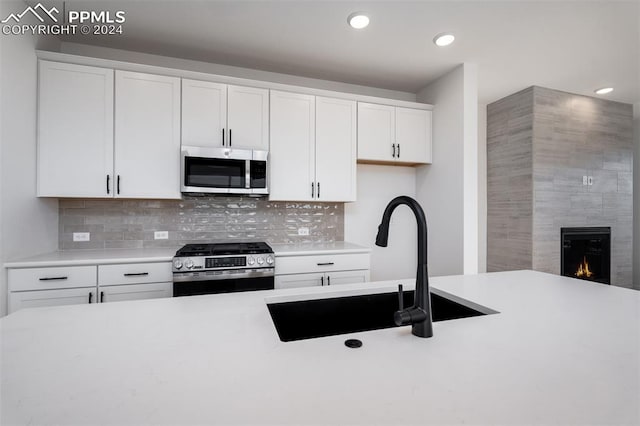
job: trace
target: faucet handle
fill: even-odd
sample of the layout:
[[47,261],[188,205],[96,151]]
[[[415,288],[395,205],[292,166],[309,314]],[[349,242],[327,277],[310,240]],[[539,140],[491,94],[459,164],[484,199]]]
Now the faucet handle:
[[400,284],[398,286],[398,299],[399,309],[397,310],[401,311],[404,309],[403,296],[403,286],[404,285]]

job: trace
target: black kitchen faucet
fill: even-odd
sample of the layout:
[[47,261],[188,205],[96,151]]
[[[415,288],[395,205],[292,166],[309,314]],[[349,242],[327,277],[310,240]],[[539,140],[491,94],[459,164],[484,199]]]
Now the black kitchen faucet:
[[399,196],[390,201],[383,214],[382,221],[378,228],[376,244],[381,247],[386,247],[388,243],[389,226],[391,216],[396,207],[403,204],[407,205],[412,211],[416,217],[418,230],[418,259],[415,293],[415,302],[413,306],[403,310],[403,297],[402,286],[399,284],[399,309],[394,315],[395,324],[399,326],[412,324],[412,335],[427,338],[433,336],[427,261],[427,226],[424,211],[416,200],[407,196]]

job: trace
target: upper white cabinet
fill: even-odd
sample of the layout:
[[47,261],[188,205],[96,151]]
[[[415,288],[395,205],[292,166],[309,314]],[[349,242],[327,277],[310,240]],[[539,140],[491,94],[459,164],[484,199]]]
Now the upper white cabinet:
[[310,201],[316,199],[315,178],[315,96],[285,92],[271,91],[270,100],[270,192],[269,199],[274,200],[287,200]]
[[356,160],[357,150],[356,129],[356,101],[321,97],[316,97],[316,164],[317,200],[322,201],[356,201]]
[[269,146],[269,91],[265,89],[237,86],[194,80],[182,79],[182,145],[208,147],[237,147],[268,150]]
[[37,185],[38,196],[68,197],[105,197],[112,196],[113,164],[113,106],[114,71],[109,69],[44,61],[39,61],[39,71]]
[[310,95],[275,91],[271,91],[270,115],[270,200],[320,201],[354,201],[356,193],[356,102],[352,101],[319,97]]
[[115,96],[115,195],[122,198],[181,198],[179,173],[180,169],[180,78],[122,71],[116,71]]
[[432,162],[432,148],[431,129],[432,111],[416,109],[358,102],[358,160],[363,162],[384,163],[427,164]]

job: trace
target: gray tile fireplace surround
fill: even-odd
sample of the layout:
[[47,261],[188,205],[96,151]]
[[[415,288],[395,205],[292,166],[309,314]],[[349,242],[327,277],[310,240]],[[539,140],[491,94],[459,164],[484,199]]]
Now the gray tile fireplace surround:
[[[244,197],[216,197],[186,197],[182,200],[126,200],[60,199],[59,204],[59,248],[63,250],[75,249],[173,247],[191,242],[238,240],[263,240],[275,243],[331,242],[344,240],[344,203],[271,202],[263,199]],[[73,242],[73,232],[91,232],[90,242]],[[165,240],[154,240],[154,231],[168,231],[169,238]],[[309,227],[310,236],[298,236],[298,227]]]
[[[611,227],[611,284],[631,288],[632,282],[633,162],[632,105],[588,97],[537,87],[531,87],[489,105],[487,113],[488,225],[488,270],[531,269],[556,274],[560,274],[560,227]],[[583,186],[583,176],[593,176],[593,185]]]

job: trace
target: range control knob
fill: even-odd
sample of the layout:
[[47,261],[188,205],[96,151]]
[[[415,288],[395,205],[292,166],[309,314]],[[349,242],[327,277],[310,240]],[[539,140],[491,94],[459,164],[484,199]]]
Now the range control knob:
[[250,266],[255,264],[255,258],[253,256],[249,256],[247,260],[248,265],[250,265]]
[[174,268],[177,269],[181,269],[183,266],[183,264],[181,260],[179,259],[175,259],[173,263]]
[[262,265],[264,262],[264,258],[261,256],[260,255],[257,259],[257,261],[258,265]]
[[274,263],[274,259],[270,254],[268,257],[267,255],[266,261],[268,265],[272,265]]
[[194,267],[194,263],[192,259],[188,259],[184,262],[184,266],[189,269],[192,269]]

